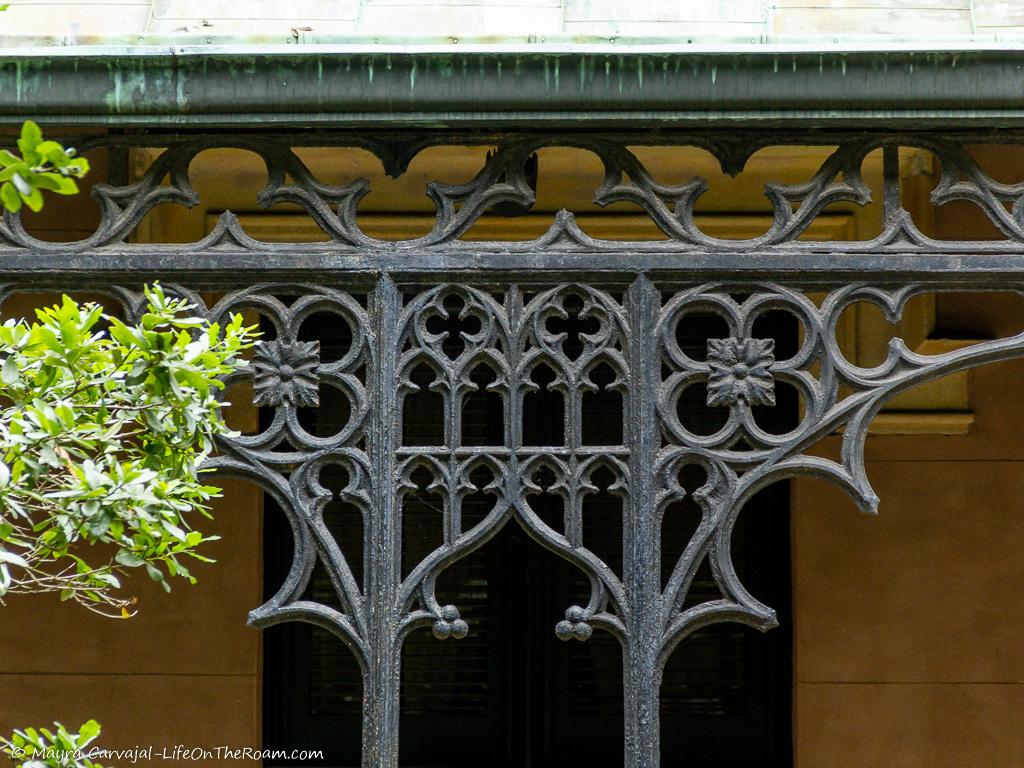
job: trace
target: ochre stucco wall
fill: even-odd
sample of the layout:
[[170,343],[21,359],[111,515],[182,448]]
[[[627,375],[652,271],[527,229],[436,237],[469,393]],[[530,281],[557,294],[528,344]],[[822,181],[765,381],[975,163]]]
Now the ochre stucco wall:
[[[967,768],[1018,768],[1024,764],[1024,644],[1021,640],[1024,605],[1024,478],[1024,361],[985,366],[971,373],[971,401],[976,423],[966,436],[871,436],[867,443],[867,472],[881,501],[878,518],[863,516],[836,489],[810,481],[795,482],[793,506],[793,571],[795,627],[795,738],[798,768]],[[937,299],[936,325],[950,336],[995,339],[1024,329],[1024,301],[1003,295],[993,299],[958,294]],[[938,211],[936,226],[941,238],[988,237],[991,228],[977,209],[958,204]],[[991,149],[981,153],[1001,177],[1024,178],[1024,160],[1017,154]]]

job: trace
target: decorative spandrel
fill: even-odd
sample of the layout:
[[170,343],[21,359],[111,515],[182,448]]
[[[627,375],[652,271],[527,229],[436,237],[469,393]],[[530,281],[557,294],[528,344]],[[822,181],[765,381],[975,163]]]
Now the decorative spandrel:
[[[352,294],[330,288],[290,284],[266,284],[230,293],[208,309],[208,315],[217,320],[241,311],[261,326],[263,337],[248,366],[226,381],[225,398],[246,390],[236,385],[251,385],[253,403],[266,413],[258,430],[229,439],[214,463],[259,483],[287,515],[295,538],[295,559],[285,582],[265,605],[253,611],[249,620],[259,627],[298,617],[325,626],[343,639],[360,656],[367,617],[363,587],[354,574],[364,571],[363,563],[351,564],[332,534],[323,511],[336,498],[365,518],[369,515],[373,472],[366,444],[370,401],[366,383],[373,373],[374,335],[366,309]],[[303,596],[317,558],[326,569],[338,598],[329,605],[312,602]],[[332,416],[320,422],[331,426],[328,430],[312,431],[305,412],[315,408],[330,409]],[[324,343],[317,338],[327,326],[332,331]]]

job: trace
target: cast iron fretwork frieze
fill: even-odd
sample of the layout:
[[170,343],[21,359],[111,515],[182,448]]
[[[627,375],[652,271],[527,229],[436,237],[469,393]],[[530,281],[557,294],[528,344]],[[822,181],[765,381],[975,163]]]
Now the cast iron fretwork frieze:
[[[748,593],[732,564],[731,532],[746,503],[762,488],[792,477],[813,476],[840,485],[868,513],[879,506],[863,464],[868,424],[889,400],[917,384],[978,365],[1024,355],[1024,334],[979,343],[939,355],[921,355],[894,338],[884,362],[867,369],[846,358],[836,335],[842,315],[857,303],[870,303],[896,323],[911,297],[951,289],[1024,291],[1024,184],[997,183],[980,169],[964,147],[992,136],[658,136],[659,144],[698,146],[716,155],[726,172],[737,173],[752,153],[772,143],[836,145],[817,173],[803,184],[766,187],[774,218],[765,234],[747,242],[714,239],[699,231],[694,212],[705,181],[663,184],[628,147],[653,141],[639,136],[458,136],[423,135],[316,137],[316,145],[358,146],[377,154],[389,174],[400,175],[418,151],[436,144],[495,144],[476,177],[463,184],[430,183],[426,191],[438,210],[433,231],[409,241],[378,241],[360,230],[356,209],[370,183],[325,184],[292,150],[296,136],[111,137],[113,145],[165,148],[141,178],[123,186],[97,186],[103,217],[96,233],[77,243],[44,243],[30,236],[15,216],[0,224],[0,299],[31,288],[80,288],[111,294],[131,315],[142,307],[141,282],[158,278],[212,319],[243,311],[261,318],[266,337],[236,381],[267,414],[260,429],[223,440],[213,466],[255,482],[285,511],[295,539],[292,569],[274,596],[250,615],[255,627],[301,619],[331,630],[356,656],[364,680],[363,766],[396,768],[402,643],[412,631],[432,632],[438,642],[456,643],[474,630],[455,604],[441,603],[435,586],[444,571],[512,524],[577,567],[590,583],[590,599],[570,606],[550,630],[567,642],[587,641],[595,632],[610,632],[622,645],[626,728],[624,766],[650,768],[659,766],[659,684],[667,659],[689,635],[714,622],[739,622],[764,630],[776,625],[775,612]],[[326,243],[271,244],[251,239],[228,212],[203,241],[183,245],[127,243],[129,233],[154,205],[195,203],[187,168],[201,151],[218,145],[249,149],[267,161],[269,181],[259,203],[293,202],[307,212],[329,239]],[[460,239],[483,213],[510,202],[527,209],[535,197],[526,165],[537,150],[559,143],[595,152],[607,171],[595,200],[631,202],[658,225],[665,239],[633,243],[593,239],[563,210],[537,241],[481,242]],[[942,161],[934,204],[966,199],[987,214],[1004,239],[975,244],[926,238],[900,204],[897,147],[923,147]],[[860,167],[875,149],[885,154],[882,232],[868,240],[824,243],[796,240],[830,202],[869,203],[871,194]],[[608,563],[588,546],[588,497],[601,491],[622,500],[622,563]],[[664,583],[660,568],[662,516],[689,493],[701,511],[699,523]],[[425,494],[436,500],[436,544],[416,553],[402,533],[408,499]],[[364,562],[355,564],[327,527],[323,511],[334,498],[342,500],[362,524]],[[621,439],[596,444],[586,428],[592,395],[597,392],[621,403]],[[560,405],[561,437],[538,445],[531,422],[538,397]],[[468,400],[486,396],[501,420],[485,439],[464,422]],[[762,419],[784,388],[800,399],[799,419],[781,431]],[[704,432],[686,421],[685,404],[694,391],[722,416],[719,426]],[[786,315],[800,330],[795,346],[764,334],[758,320],[769,313]],[[317,562],[326,570],[338,598],[331,607],[303,596]],[[688,605],[689,586],[706,562],[722,595]],[[721,330],[685,348],[679,341],[695,316],[713,316]],[[429,406],[437,416],[438,430],[412,439],[404,423]],[[333,413],[332,430],[315,431],[304,414],[314,409]],[[840,433],[842,450],[831,459],[819,450],[822,438]],[[314,338],[324,322],[337,332],[329,339]],[[702,479],[696,489],[683,481],[696,471]],[[327,488],[325,472],[344,479]]]
[[[320,242],[277,244],[253,240],[228,211],[206,238],[189,246],[158,246],[157,253],[193,253],[193,267],[205,264],[212,248],[226,253],[208,264],[214,270],[229,262],[277,266],[274,256],[289,258],[299,254],[375,254],[387,263],[386,255],[435,252],[468,257],[475,253],[519,254],[517,263],[499,259],[498,265],[535,265],[528,255],[633,253],[639,256],[687,253],[998,253],[1015,254],[1024,242],[1024,182],[1005,183],[992,178],[970,155],[969,146],[1021,140],[1012,134],[905,134],[728,132],[700,133],[496,135],[425,132],[409,134],[138,136],[67,138],[83,151],[105,146],[113,151],[161,150],[137,179],[125,185],[95,184],[92,194],[100,206],[101,222],[85,239],[59,244],[30,236],[18,216],[6,214],[0,226],[0,251],[12,265],[20,255],[89,253],[127,258],[131,252],[153,252],[154,248],[124,248],[136,227],[157,205],[194,206],[200,199],[189,178],[189,167],[207,149],[230,148],[252,151],[266,163],[268,183],[252,203],[264,208],[285,203],[300,207],[330,240],[328,246]],[[365,177],[334,185],[321,182],[296,151],[304,146],[354,148],[375,154],[387,176],[401,176],[420,152],[439,146],[494,146],[474,178],[462,184],[430,182],[424,191],[436,208],[436,222],[429,233],[412,239],[384,240],[365,234],[359,223],[359,206],[372,187]],[[813,177],[799,184],[767,183],[764,192],[773,215],[766,232],[746,240],[723,239],[703,233],[697,219],[697,207],[710,182],[698,176],[678,184],[663,184],[633,149],[647,145],[697,148],[713,155],[725,174],[738,176],[755,153],[778,144],[831,149]],[[486,212],[528,211],[536,201],[537,152],[557,145],[596,154],[604,167],[604,179],[592,196],[596,204],[628,203],[649,217],[665,238],[628,243],[591,237],[578,226],[572,211],[560,210],[546,233],[533,241],[471,242],[461,239]],[[901,203],[899,192],[899,153],[902,147],[930,155],[941,172],[930,198],[936,207],[963,200],[979,208],[1005,239],[968,243],[925,236]],[[823,244],[798,240],[828,206],[841,203],[862,206],[874,202],[884,205],[883,230],[870,238]],[[877,201],[863,175],[864,161],[879,151],[885,156],[885,190]],[[226,259],[226,254],[264,256],[260,259]],[[658,263],[640,257],[638,264]]]

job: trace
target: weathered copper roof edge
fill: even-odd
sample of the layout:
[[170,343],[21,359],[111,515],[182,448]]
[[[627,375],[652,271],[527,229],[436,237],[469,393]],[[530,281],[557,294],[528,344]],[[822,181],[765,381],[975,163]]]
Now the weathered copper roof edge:
[[671,45],[401,46],[359,45],[179,46],[6,48],[0,52],[0,113],[11,122],[29,117],[68,124],[178,126],[196,125],[249,126],[259,123],[299,126],[530,126],[559,125],[695,127],[716,124],[732,125],[922,127],[1024,127],[1024,47],[962,44],[942,49],[870,43],[824,51],[797,45],[687,46]]

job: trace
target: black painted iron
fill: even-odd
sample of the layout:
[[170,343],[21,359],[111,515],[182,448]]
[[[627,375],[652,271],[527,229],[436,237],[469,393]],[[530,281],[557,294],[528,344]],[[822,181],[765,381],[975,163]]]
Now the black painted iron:
[[[114,145],[166,147],[142,178],[124,187],[97,186],[104,217],[95,234],[75,244],[46,243],[29,236],[17,217],[7,215],[0,230],[0,295],[49,287],[99,289],[120,299],[130,314],[141,308],[140,282],[161,277],[211,319],[246,310],[260,315],[276,332],[237,379],[253,379],[256,404],[276,410],[266,430],[224,439],[212,465],[255,482],[286,512],[295,538],[294,562],[278,593],[249,617],[257,628],[297,619],[330,629],[356,656],[364,678],[364,768],[397,767],[402,640],[416,628],[429,627],[438,641],[455,641],[471,630],[455,605],[440,605],[434,587],[441,572],[512,523],[583,571],[592,585],[588,603],[569,606],[553,630],[565,641],[586,641],[596,629],[614,634],[623,650],[626,727],[624,766],[657,768],[659,761],[659,683],[667,658],[688,635],[716,622],[738,622],[764,630],[776,625],[775,613],[746,591],[731,562],[730,533],[746,501],[767,485],[802,475],[826,479],[845,489],[866,513],[878,509],[862,457],[869,423],[890,398],[925,381],[985,363],[1024,356],[1024,333],[933,356],[918,355],[897,338],[883,363],[867,370],[845,359],[835,336],[839,317],[856,302],[870,302],[896,322],[909,298],[928,291],[962,289],[1024,291],[1024,183],[1004,184],[987,177],[963,147],[993,136],[697,134],[658,136],[656,144],[696,145],[716,154],[727,172],[737,172],[754,150],[774,143],[839,145],[813,178],[798,186],[767,185],[775,216],[765,235],[745,242],[710,238],[697,227],[693,206],[706,185],[699,179],[675,186],[659,184],[626,146],[644,137],[603,135],[494,136],[426,134],[414,136],[234,136],[103,138]],[[157,203],[193,204],[187,168],[198,152],[217,145],[248,148],[266,159],[270,180],[260,202],[301,205],[331,239],[325,243],[275,244],[253,241],[229,212],[201,243],[138,246],[125,240]],[[438,207],[435,227],[424,237],[398,242],[373,239],[360,230],[355,212],[369,182],[325,186],[292,150],[304,140],[373,150],[393,175],[401,173],[418,150],[441,143],[497,145],[474,180],[462,185],[431,184],[427,191]],[[531,206],[534,190],[523,171],[534,151],[554,143],[588,149],[603,159],[607,176],[594,196],[600,204],[627,200],[646,212],[665,234],[664,241],[623,243],[591,239],[564,210],[543,237],[531,242],[468,242],[459,239],[486,210],[501,205]],[[979,207],[1005,237],[997,242],[936,241],[922,235],[899,203],[896,146],[928,148],[943,164],[933,203],[964,199]],[[867,242],[820,243],[795,240],[830,202],[870,202],[859,168],[868,152],[885,150],[884,231]],[[615,478],[608,490],[625,498],[621,573],[584,546],[583,499],[598,490],[591,478],[600,470]],[[405,574],[402,569],[402,505],[421,469],[443,503],[441,544]],[[693,496],[704,516],[666,584],[661,583],[659,535],[663,510],[685,495],[681,474],[696,464],[707,480]],[[320,517],[332,494],[318,479],[327,466],[340,468],[349,480],[339,496],[363,514],[365,562],[361,584]],[[620,445],[583,443],[584,395],[598,388],[592,376],[599,366],[612,373],[606,387],[623,398],[624,421]],[[481,365],[504,410],[502,440],[494,445],[463,445],[462,405],[479,388],[472,375]],[[403,445],[402,399],[424,387],[440,396],[444,430],[436,445]],[[564,437],[558,445],[534,446],[524,440],[525,402],[542,386],[563,397]],[[351,418],[333,437],[311,435],[300,423],[299,409],[319,406],[321,387],[335,388],[347,399]],[[300,337],[304,321],[324,312],[348,326],[352,341],[338,360],[323,360],[317,343]],[[725,424],[712,434],[695,434],[680,419],[679,398],[691,386],[707,386],[707,404],[723,409]],[[802,420],[779,435],[759,427],[755,408],[772,407],[779,384],[795,387],[803,400]],[[772,339],[758,337],[754,323],[767,311],[789,314],[801,325],[800,349],[788,359],[778,359]],[[707,356],[691,357],[678,346],[677,329],[694,313],[717,315],[729,332],[707,341]],[[317,559],[327,568],[341,610],[301,598]],[[708,561],[723,597],[684,608],[688,588],[703,561]],[[461,516],[462,498],[485,489],[497,500],[488,514],[468,525]],[[544,490],[562,498],[563,520],[546,522],[531,508],[531,496]],[[811,455],[816,442],[840,429],[844,435],[838,461]],[[481,466],[492,480],[480,489],[470,477]],[[219,290],[224,297],[208,306],[198,291]],[[414,382],[413,371],[426,369],[430,382]],[[543,366],[552,374],[543,384],[535,374]]]

